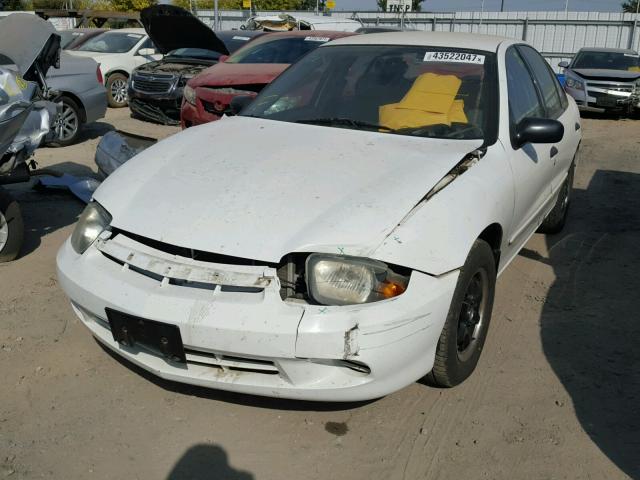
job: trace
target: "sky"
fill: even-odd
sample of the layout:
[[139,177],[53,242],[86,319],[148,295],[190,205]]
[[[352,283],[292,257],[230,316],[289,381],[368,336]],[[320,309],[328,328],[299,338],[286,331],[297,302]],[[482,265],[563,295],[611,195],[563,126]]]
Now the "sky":
[[[480,11],[482,0],[425,0],[422,5],[422,11]],[[543,10],[565,10],[565,0],[505,0],[505,11],[514,10],[524,10],[528,11]],[[569,0],[569,11],[590,11],[621,12],[622,0]],[[336,10],[377,10],[375,0],[336,0]],[[501,6],[501,0],[485,0],[485,11],[499,11]]]

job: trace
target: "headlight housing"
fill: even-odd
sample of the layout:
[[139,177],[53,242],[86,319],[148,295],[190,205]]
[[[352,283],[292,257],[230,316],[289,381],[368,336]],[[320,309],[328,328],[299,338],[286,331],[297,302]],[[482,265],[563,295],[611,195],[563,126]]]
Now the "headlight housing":
[[409,275],[401,275],[391,270],[388,265],[380,261],[364,258],[325,254],[310,254],[306,261],[306,281],[309,294],[313,300],[325,305],[347,305],[368,303],[391,298],[400,295],[406,290],[409,279]]
[[185,85],[184,89],[183,90],[183,95],[186,102],[192,104],[192,105],[196,105],[196,94],[195,89],[189,86],[190,85]]
[[77,223],[74,231],[71,237],[71,244],[74,250],[79,254],[83,254],[105,229],[110,225],[112,218],[108,212],[96,202],[90,202],[81,215]]
[[584,84],[582,81],[572,77],[567,76],[565,80],[565,83],[568,87],[576,89],[584,89]]

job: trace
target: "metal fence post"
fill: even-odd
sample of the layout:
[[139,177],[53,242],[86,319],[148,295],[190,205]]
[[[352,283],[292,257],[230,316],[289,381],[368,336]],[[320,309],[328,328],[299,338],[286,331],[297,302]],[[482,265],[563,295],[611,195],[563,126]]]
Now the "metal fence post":
[[524,21],[522,39],[523,41],[527,41],[528,27],[529,23],[529,19],[527,16]]

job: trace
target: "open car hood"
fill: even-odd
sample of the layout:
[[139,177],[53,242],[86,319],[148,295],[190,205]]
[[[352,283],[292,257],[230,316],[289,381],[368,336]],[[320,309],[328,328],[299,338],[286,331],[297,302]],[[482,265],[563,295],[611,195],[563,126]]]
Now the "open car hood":
[[59,67],[60,46],[61,38],[57,33],[53,25],[33,14],[17,13],[7,16],[0,20],[0,54],[10,59],[16,66],[20,74],[31,80],[36,80],[36,78],[30,78],[26,75],[36,62],[45,76],[51,66]]
[[481,146],[482,140],[451,140],[431,139],[282,122],[239,116],[191,128],[166,139],[140,153],[110,175],[95,193],[94,198],[112,214],[114,227],[176,246],[277,263],[286,253],[324,251],[337,253],[343,249],[353,255],[367,256],[389,235],[407,213],[468,153]]
[[164,54],[179,48],[201,48],[216,51],[227,56],[229,53],[225,45],[210,28],[189,12],[179,7],[164,4],[160,4],[143,9],[140,14],[140,19],[147,33],[159,51]]

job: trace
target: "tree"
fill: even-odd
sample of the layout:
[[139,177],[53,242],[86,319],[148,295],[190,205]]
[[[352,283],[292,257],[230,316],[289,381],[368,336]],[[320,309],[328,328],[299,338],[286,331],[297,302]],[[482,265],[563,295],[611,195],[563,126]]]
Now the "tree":
[[23,10],[23,6],[20,0],[0,0],[0,11],[4,10],[7,11],[18,11]]
[[638,11],[638,5],[640,4],[640,0],[627,0],[622,4],[623,10],[624,12],[635,13]]
[[145,8],[155,4],[158,2],[155,0],[110,0],[109,2],[113,10],[118,11],[139,11]]
[[[412,0],[412,10],[415,11],[420,11],[421,9],[421,3],[425,2],[423,1],[425,0]],[[377,4],[379,9],[383,11],[386,11],[387,0],[377,0]]]

